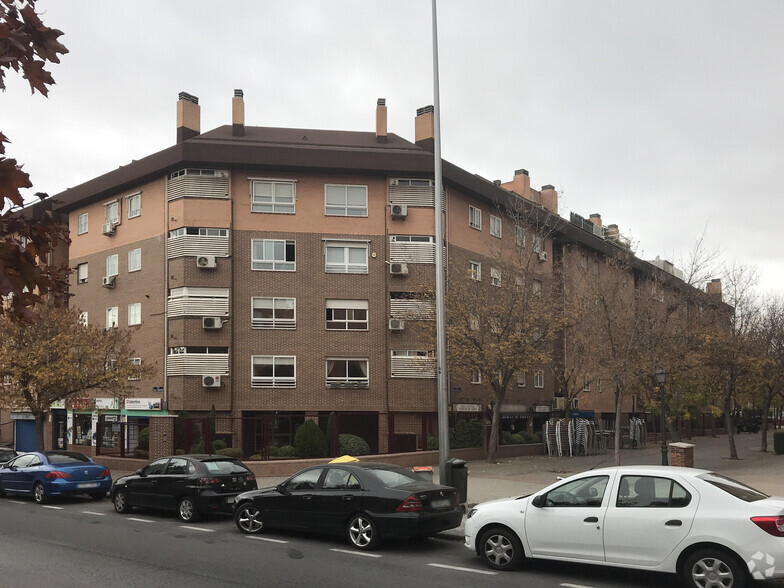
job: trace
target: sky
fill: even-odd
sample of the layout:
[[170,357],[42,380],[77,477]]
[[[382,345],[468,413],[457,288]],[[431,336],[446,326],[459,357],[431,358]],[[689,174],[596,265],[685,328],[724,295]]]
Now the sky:
[[[534,189],[550,183],[560,192],[560,215],[601,213],[604,224],[616,223],[642,259],[665,258],[684,268],[698,241],[723,264],[740,264],[756,269],[761,294],[784,295],[784,240],[779,238],[784,217],[784,2],[777,0],[518,0],[438,1],[438,40],[442,158],[489,180],[511,181],[515,169],[528,169]],[[11,141],[6,154],[24,164],[37,192],[56,193],[175,144],[177,94],[183,90],[199,97],[202,132],[231,123],[231,100],[235,87],[244,90],[247,125],[374,132],[376,99],[387,98],[389,132],[413,141],[415,109],[433,103],[431,0],[268,0],[219,2],[202,0],[38,0],[44,23],[65,33],[61,39],[71,52],[50,68],[56,81],[48,99],[31,94],[27,82],[9,72],[6,92],[0,94],[0,128]]]

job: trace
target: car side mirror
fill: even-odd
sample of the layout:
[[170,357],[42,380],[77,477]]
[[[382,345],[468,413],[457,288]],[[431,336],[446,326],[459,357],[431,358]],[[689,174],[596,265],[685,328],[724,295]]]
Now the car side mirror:
[[135,476],[136,475],[143,477],[146,475],[143,469],[139,469],[135,472]]
[[288,494],[285,483],[281,483],[276,486],[276,490],[280,493],[286,495]]
[[533,506],[541,508],[545,505],[545,495],[537,495],[530,501]]

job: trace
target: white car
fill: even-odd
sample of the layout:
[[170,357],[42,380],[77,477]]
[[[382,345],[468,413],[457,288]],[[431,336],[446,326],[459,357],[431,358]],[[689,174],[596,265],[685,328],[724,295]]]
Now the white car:
[[514,570],[528,557],[612,566],[679,574],[687,586],[705,588],[709,587],[742,588],[748,580],[784,577],[784,498],[770,496],[717,473],[692,468],[655,466],[624,466],[587,471],[561,480],[533,495],[481,503],[469,511],[465,525],[465,546],[475,552],[493,569]]

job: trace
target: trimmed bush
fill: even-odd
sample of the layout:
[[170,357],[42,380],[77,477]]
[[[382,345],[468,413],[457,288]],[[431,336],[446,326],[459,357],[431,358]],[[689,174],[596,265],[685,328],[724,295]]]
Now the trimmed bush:
[[212,442],[212,446],[213,452],[217,453],[221,450],[226,449],[228,446],[226,442],[225,441],[220,439],[217,439]]
[[511,444],[512,442],[512,433],[508,431],[502,431],[502,439],[501,443],[504,444]]
[[526,442],[525,436],[524,435],[519,433],[516,433],[511,435],[511,443],[514,444],[522,444]]
[[478,420],[458,420],[455,425],[454,429],[450,429],[450,446],[456,449],[461,448],[478,447],[482,447],[483,424]]
[[346,455],[346,454],[354,456],[362,455],[366,455],[370,453],[370,449],[368,444],[365,440],[358,436],[350,434],[340,434],[338,437],[340,455]]
[[438,450],[439,448],[439,441],[437,436],[432,435],[428,435],[427,438],[427,449],[430,450]]
[[137,449],[133,450],[132,455],[136,458],[145,459],[149,459],[149,451],[144,449],[136,448]]
[[294,457],[295,453],[295,448],[291,445],[286,445],[281,447],[280,446],[278,453],[278,457],[287,458]]
[[773,434],[773,442],[774,450],[775,454],[779,455],[784,454],[784,431],[775,431]]
[[538,433],[534,433],[532,434],[531,434],[527,442],[530,443],[541,443],[541,437]]
[[255,455],[251,455],[248,459],[250,461],[261,461],[262,459],[262,458],[261,454],[253,454]]
[[324,457],[326,444],[325,436],[315,421],[307,419],[296,429],[294,440],[295,454],[297,457],[310,458]]
[[203,443],[200,439],[198,442],[192,444],[188,453],[193,454],[202,454],[205,452]]
[[138,443],[137,448],[141,450],[149,450],[149,428],[145,427],[139,431],[138,438]]
[[224,448],[216,451],[216,453],[222,455],[230,457],[237,459],[241,459],[243,455],[242,449],[236,448]]
[[271,445],[267,447],[269,457],[278,457],[279,455],[280,448],[274,445]]

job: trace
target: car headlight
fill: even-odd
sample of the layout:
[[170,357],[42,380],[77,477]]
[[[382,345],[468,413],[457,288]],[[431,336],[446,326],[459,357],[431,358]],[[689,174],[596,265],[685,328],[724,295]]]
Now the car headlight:
[[468,513],[467,515],[467,519],[469,519],[475,514],[479,511],[478,510],[477,508],[472,508]]

